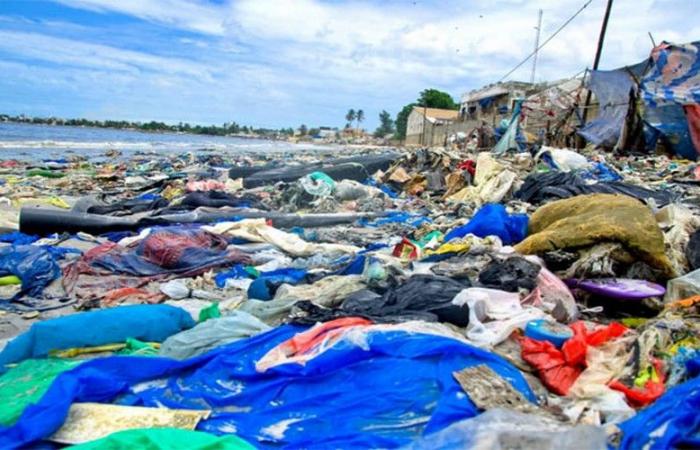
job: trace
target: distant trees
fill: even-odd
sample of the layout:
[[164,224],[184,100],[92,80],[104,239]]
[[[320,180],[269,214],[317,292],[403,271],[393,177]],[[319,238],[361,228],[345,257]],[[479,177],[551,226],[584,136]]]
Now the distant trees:
[[360,123],[364,121],[364,111],[361,109],[359,109],[356,113],[356,118],[358,126],[357,125],[358,132],[360,128]]
[[459,104],[455,102],[453,98],[448,93],[435,89],[426,89],[421,91],[417,100],[404,106],[397,115],[395,123],[396,125],[396,138],[401,140],[405,139],[408,117],[415,106],[430,108],[457,110],[459,109]]
[[395,126],[396,130],[395,135],[396,138],[401,140],[405,139],[406,133],[407,123],[408,117],[413,109],[417,104],[415,103],[409,103],[408,105],[404,106],[401,110],[397,115],[395,122]]
[[363,109],[358,109],[357,111],[353,109],[349,109],[345,116],[346,122],[345,130],[352,128],[352,123],[356,121],[357,123],[357,129],[359,132],[360,123],[364,121],[365,117]]
[[417,102],[421,106],[432,108],[454,110],[458,110],[459,106],[448,93],[440,91],[436,89],[426,89],[421,92]]
[[355,121],[356,117],[356,113],[354,109],[349,109],[345,116],[346,122],[347,120],[346,128],[351,128],[351,124]]
[[394,120],[392,120],[390,113],[384,110],[383,109],[379,115],[380,125],[374,132],[374,136],[378,138],[383,138],[386,136],[395,132],[394,125]]
[[299,128],[299,132],[301,136],[306,136],[308,132],[308,129],[306,125],[304,124],[302,124]]
[[222,136],[241,133],[248,134],[253,134],[271,137],[282,135],[294,135],[293,128],[271,129],[262,128],[258,129],[247,126],[241,126],[234,121],[225,123],[220,126],[214,125],[205,126],[201,125],[192,125],[182,122],[172,125],[157,121],[141,122],[135,122],[111,120],[97,121],[99,120],[77,119],[47,118],[18,116],[0,115],[0,120],[10,122],[67,126],[78,126],[102,128],[138,130],[149,132],[180,132],[196,134]]

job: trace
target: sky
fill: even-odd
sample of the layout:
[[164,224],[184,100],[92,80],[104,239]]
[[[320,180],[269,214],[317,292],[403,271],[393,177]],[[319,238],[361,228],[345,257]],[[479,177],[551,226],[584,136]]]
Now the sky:
[[[371,130],[378,125],[378,113],[384,109],[395,115],[403,105],[415,100],[421,90],[432,87],[449,92],[456,100],[465,92],[499,80],[533,50],[538,9],[543,9],[542,42],[585,4],[586,0],[434,0],[430,1],[264,0],[0,0],[0,113],[64,117],[219,124],[232,121],[258,127],[343,126],[348,108],[363,109],[366,117],[363,127]],[[699,0],[614,0],[600,69],[610,69],[644,60],[651,49],[650,31],[655,41],[686,42],[700,39]],[[591,0],[591,4],[539,53],[537,82],[573,76],[592,64],[606,0]],[[508,77],[512,80],[530,80],[531,62]]]

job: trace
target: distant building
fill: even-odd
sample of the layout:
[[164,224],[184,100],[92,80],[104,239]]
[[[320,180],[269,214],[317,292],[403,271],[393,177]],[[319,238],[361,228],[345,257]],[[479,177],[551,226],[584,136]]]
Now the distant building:
[[516,100],[523,99],[537,91],[536,85],[523,82],[512,81],[510,82],[501,82],[489,85],[479,89],[463,94],[461,99],[460,114],[462,121],[467,122],[485,122],[491,125],[496,125],[501,118],[508,117]]
[[315,138],[326,139],[334,139],[338,131],[338,128],[335,128],[322,126],[318,128],[318,132],[315,137]]
[[425,108],[418,106],[414,106],[408,117],[407,123],[405,144],[408,145],[443,146],[449,134],[454,132],[453,126],[459,119],[459,111],[431,108]]

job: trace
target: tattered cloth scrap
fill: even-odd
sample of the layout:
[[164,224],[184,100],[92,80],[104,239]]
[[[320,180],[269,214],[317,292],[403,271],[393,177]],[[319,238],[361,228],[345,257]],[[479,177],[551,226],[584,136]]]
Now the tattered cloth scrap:
[[63,286],[70,294],[78,286],[80,275],[97,276],[113,275],[125,276],[120,280],[102,280],[103,285],[100,289],[100,280],[93,280],[90,286],[95,288],[94,296],[99,297],[109,293],[108,303],[122,297],[124,292],[108,292],[116,289],[141,287],[150,279],[162,279],[170,277],[193,277],[213,268],[238,263],[248,264],[252,261],[248,256],[235,249],[228,249],[228,240],[222,236],[195,228],[181,227],[153,228],[143,239],[124,246],[110,242],[98,246],[84,253],[81,258],[64,268]]
[[651,266],[661,270],[668,276],[674,276],[671,262],[665,253],[664,237],[651,210],[640,202],[627,196],[604,194],[593,194],[552,202],[541,207],[531,216],[529,225],[530,235],[523,241],[515,246],[515,250],[522,254],[539,254],[561,249],[579,249],[606,242],[617,242],[623,245],[626,250]]
[[137,428],[174,428],[190,430],[194,430],[200,420],[208,417],[211,412],[207,410],[199,410],[152,408],[94,403],[74,403],[70,408],[66,419],[60,429],[47,439],[56,442],[66,444],[77,444],[87,442],[105,437],[114,432]]
[[266,224],[265,219],[247,219],[236,222],[222,222],[214,225],[201,227],[202,229],[215,234],[244,239],[250,242],[272,244],[289,254],[295,256],[312,256],[321,253],[337,253],[354,254],[360,251],[359,247],[338,244],[320,243],[311,243],[304,240],[296,234],[282,231]]
[[474,186],[468,186],[449,197],[447,200],[457,202],[474,202],[480,205],[487,203],[498,203],[503,200],[506,195],[512,191],[517,177],[516,173],[507,169],[504,165],[500,163],[488,152],[480,152],[477,158],[476,172],[474,179]]

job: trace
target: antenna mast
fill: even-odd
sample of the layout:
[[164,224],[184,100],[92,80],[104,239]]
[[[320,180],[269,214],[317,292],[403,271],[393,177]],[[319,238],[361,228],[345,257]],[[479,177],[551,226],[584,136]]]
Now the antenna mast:
[[531,84],[534,84],[535,80],[537,61],[541,29],[543,10],[539,8],[538,15],[538,24],[536,28],[536,36],[534,48],[533,64],[532,69],[530,81]]

